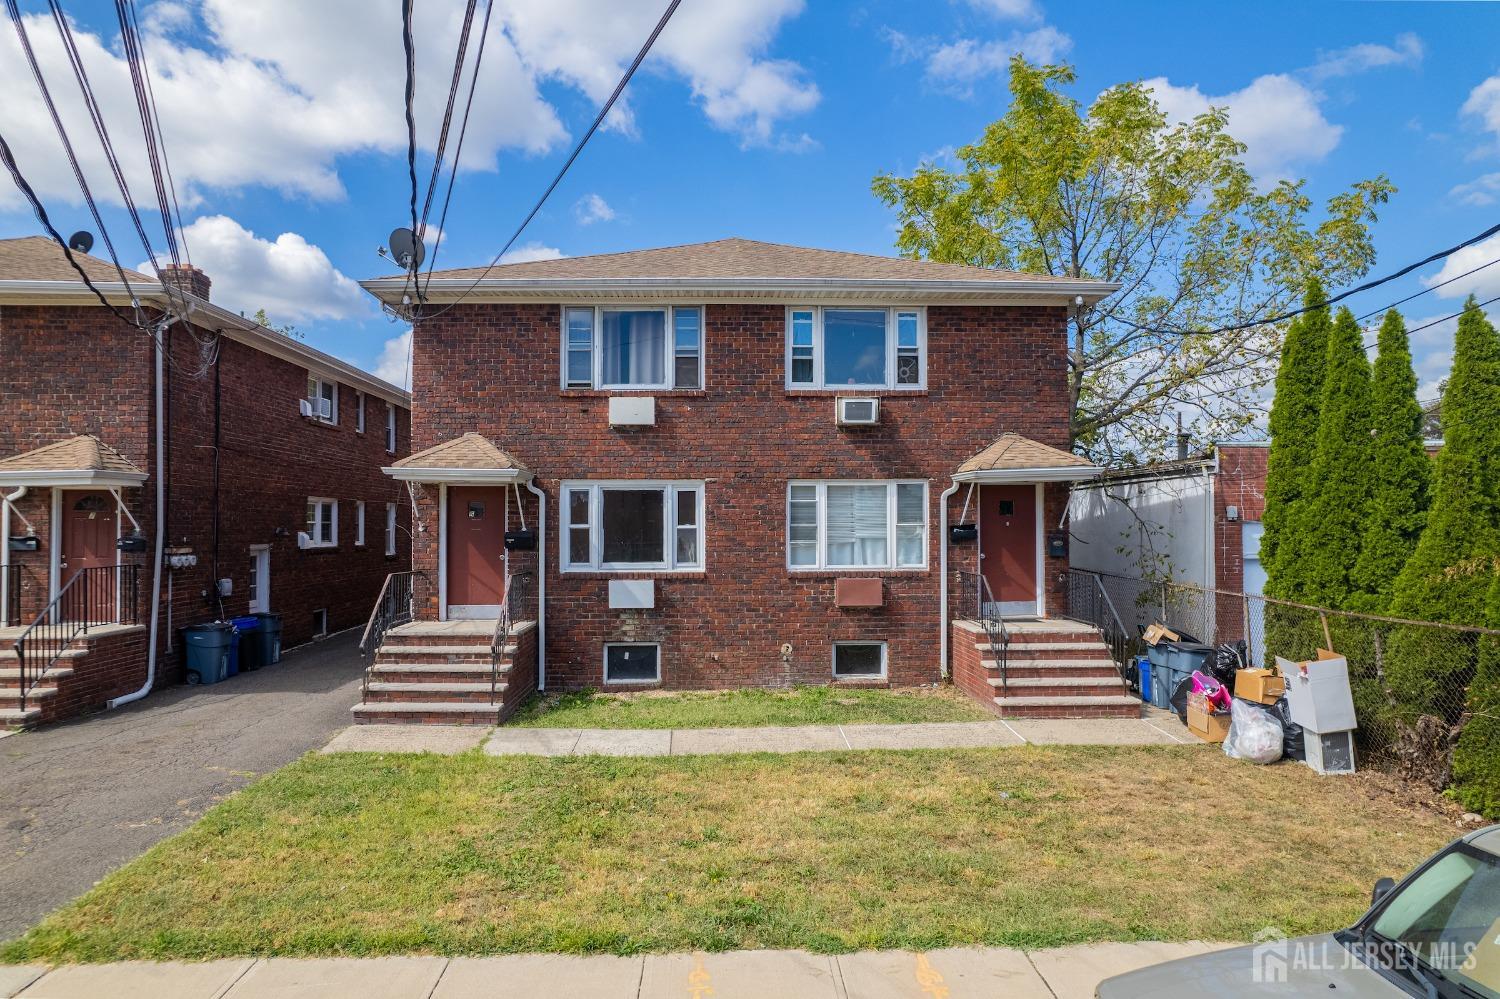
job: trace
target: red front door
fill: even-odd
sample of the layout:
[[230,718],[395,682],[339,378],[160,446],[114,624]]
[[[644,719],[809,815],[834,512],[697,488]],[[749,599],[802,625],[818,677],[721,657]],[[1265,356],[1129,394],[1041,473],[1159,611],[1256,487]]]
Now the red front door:
[[981,485],[979,528],[983,572],[1002,614],[1037,614],[1037,530],[1036,487],[1031,484],[1019,485]]
[[504,567],[504,524],[505,492],[498,487],[448,487],[447,536],[447,600],[449,617],[475,616],[490,617],[497,614],[503,591]]
[[66,619],[104,622],[115,620],[115,573],[112,567],[117,564],[116,543],[118,532],[116,501],[110,493],[101,491],[65,491],[61,494],[62,536],[59,581],[60,590],[81,574],[83,578],[74,583],[62,605],[62,612]]

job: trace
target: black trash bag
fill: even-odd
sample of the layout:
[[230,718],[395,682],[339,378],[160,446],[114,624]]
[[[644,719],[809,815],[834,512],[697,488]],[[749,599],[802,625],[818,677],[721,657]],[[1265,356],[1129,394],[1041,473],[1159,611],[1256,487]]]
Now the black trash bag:
[[1304,732],[1301,727],[1292,721],[1288,699],[1284,696],[1268,708],[1282,723],[1283,731],[1283,753],[1285,758],[1301,761],[1305,761],[1306,757]]
[[1213,661],[1205,665],[1204,672],[1210,674],[1233,694],[1236,671],[1243,668],[1245,663],[1245,643],[1241,641],[1233,643],[1225,643],[1216,647]]
[[1177,715],[1182,723],[1186,725],[1186,711],[1188,697],[1193,687],[1193,678],[1189,676],[1183,679],[1172,693],[1169,699],[1169,703],[1172,709]]

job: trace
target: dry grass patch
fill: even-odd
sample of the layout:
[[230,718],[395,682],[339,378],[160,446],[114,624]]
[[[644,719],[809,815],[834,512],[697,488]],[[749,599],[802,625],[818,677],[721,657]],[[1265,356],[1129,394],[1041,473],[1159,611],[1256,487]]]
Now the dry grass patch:
[[313,755],[234,795],[191,829],[158,846],[3,950],[4,959],[55,961],[403,953],[606,952],[802,947],[822,951],[977,944],[1043,946],[1090,940],[1244,938],[1268,924],[1293,932],[1335,928],[1358,915],[1377,876],[1400,873],[1449,839],[1451,825],[1431,813],[1375,803],[1348,781],[1321,779],[1300,766],[1252,767],[1199,748],[1026,747],[1000,750],[873,752],[642,759]]

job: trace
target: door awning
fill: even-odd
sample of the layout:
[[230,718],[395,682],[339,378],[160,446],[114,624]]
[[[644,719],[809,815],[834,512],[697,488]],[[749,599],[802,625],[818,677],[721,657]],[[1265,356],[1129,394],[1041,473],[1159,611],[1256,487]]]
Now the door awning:
[[1103,469],[1084,458],[1058,448],[1038,442],[1014,433],[1005,433],[959,466],[953,477],[955,481],[988,484],[1070,481],[1093,478],[1103,473]]
[[92,434],[84,434],[5,458],[0,460],[0,486],[57,487],[139,487],[148,475],[118,451]]
[[381,470],[399,481],[419,483],[439,483],[469,485],[524,483],[533,479],[533,473],[512,456],[478,433],[471,432],[411,455]]

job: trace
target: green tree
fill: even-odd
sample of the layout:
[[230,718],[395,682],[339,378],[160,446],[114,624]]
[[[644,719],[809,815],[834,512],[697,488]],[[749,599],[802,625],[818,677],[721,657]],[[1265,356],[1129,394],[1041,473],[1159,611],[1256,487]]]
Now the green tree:
[[[1476,672],[1468,691],[1467,704],[1471,716],[1461,733],[1453,755],[1453,782],[1455,795],[1466,808],[1491,818],[1500,818],[1500,638],[1486,636],[1480,640]],[[1500,571],[1495,571],[1489,588],[1487,602],[1488,626],[1500,629]]]
[[1418,382],[1414,372],[1406,327],[1400,314],[1394,308],[1386,313],[1378,337],[1378,355],[1373,367],[1370,426],[1373,434],[1370,465],[1372,491],[1365,513],[1365,534],[1352,577],[1356,591],[1350,601],[1349,608],[1375,614],[1388,610],[1396,578],[1412,554],[1425,524],[1432,462],[1424,449],[1424,414],[1417,397]]
[[[1328,201],[1321,221],[1310,221],[1313,207],[1300,182],[1282,182],[1259,191],[1241,159],[1245,148],[1227,132],[1227,112],[1219,107],[1186,122],[1171,124],[1147,87],[1131,81],[1107,89],[1086,109],[1064,91],[1076,78],[1068,66],[1035,66],[1017,56],[1010,64],[1010,107],[977,141],[960,149],[955,170],[924,162],[911,176],[879,175],[872,182],[873,192],[897,213],[899,250],[909,257],[1115,282],[1123,288],[1095,306],[1068,310],[1071,428],[1075,446],[1096,459],[1117,464],[1162,456],[1170,445],[1170,413],[1186,409],[1200,438],[1227,437],[1251,424],[1285,329],[1261,321],[1286,311],[1309,275],[1340,286],[1367,272],[1375,257],[1368,227],[1394,188],[1383,176],[1359,182]],[[1165,335],[1151,330],[1190,330],[1242,323],[1246,329],[1215,336]]]
[[[1314,308],[1293,320],[1283,341],[1268,425],[1270,439],[1260,555],[1267,575],[1266,594],[1283,599],[1299,599],[1302,595],[1297,573],[1299,566],[1298,512],[1317,453],[1319,415],[1327,366],[1331,322],[1327,306]],[[1326,298],[1322,285],[1314,278],[1306,283],[1303,306],[1315,306]]]
[[281,325],[274,325],[265,310],[262,308],[257,310],[252,318],[258,324],[267,329],[287,337],[301,340],[305,338],[305,334],[293,325],[289,324]]
[[1317,425],[1315,458],[1303,485],[1304,497],[1292,521],[1299,540],[1292,548],[1299,564],[1289,567],[1284,558],[1278,568],[1284,574],[1289,568],[1300,599],[1324,607],[1344,608],[1357,588],[1351,574],[1358,559],[1372,485],[1370,475],[1370,410],[1371,376],[1360,327],[1350,309],[1339,308],[1327,338],[1326,368]]

